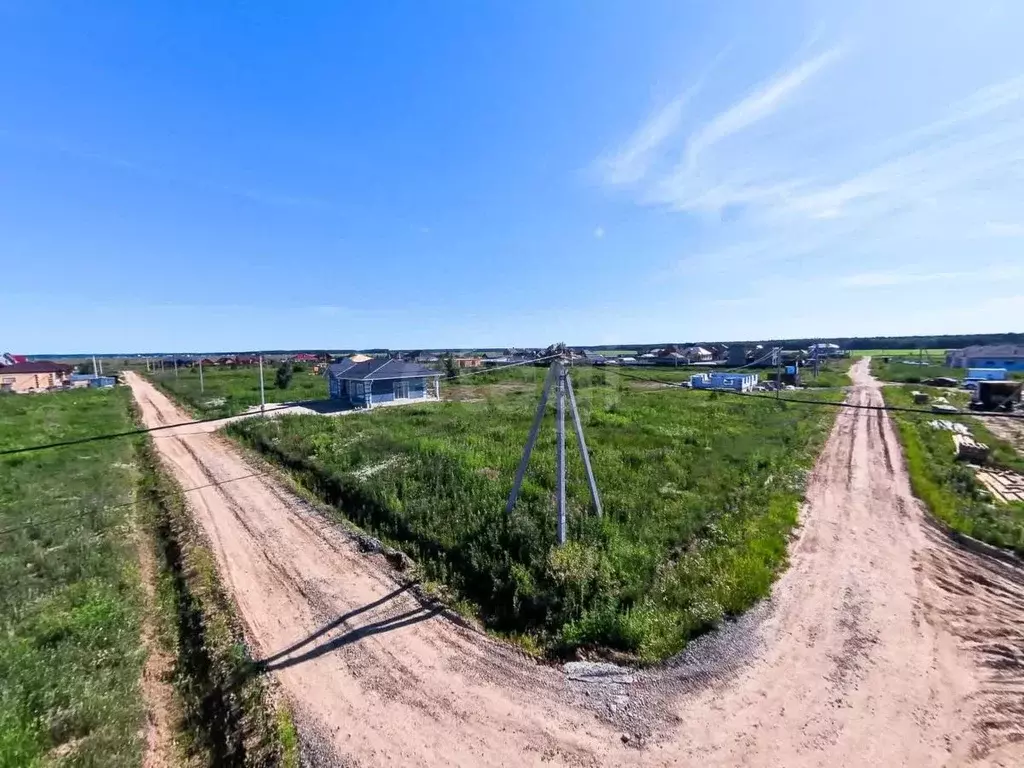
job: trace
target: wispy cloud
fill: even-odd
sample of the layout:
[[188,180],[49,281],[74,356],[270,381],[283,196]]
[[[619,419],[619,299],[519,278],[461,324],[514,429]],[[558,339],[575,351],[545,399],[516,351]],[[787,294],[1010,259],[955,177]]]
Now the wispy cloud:
[[690,168],[695,164],[700,154],[719,142],[772,115],[784,104],[787,99],[824,68],[840,57],[841,50],[838,46],[802,63],[763,84],[753,92],[711,120],[688,141],[685,160]]
[[671,101],[641,124],[618,152],[598,163],[603,169],[606,182],[615,185],[632,184],[641,181],[647,173],[656,150],[679,129],[686,104],[697,90],[696,85],[685,93]]
[[842,276],[832,282],[837,285],[855,288],[868,288],[891,287],[918,284],[944,282],[975,282],[982,283],[1014,280],[1024,276],[1024,267],[1011,264],[981,266],[969,270],[949,271],[921,271],[899,270],[857,273]]
[[634,203],[678,212],[689,223],[687,248],[676,263],[653,271],[651,282],[658,285],[673,274],[681,285],[701,285],[707,300],[759,295],[772,296],[791,290],[829,290],[835,312],[903,287],[911,300],[963,290],[978,298],[1000,283],[1024,278],[1017,247],[1024,230],[1024,74],[1024,55],[998,79],[989,73],[959,80],[956,89],[941,79],[926,80],[928,96],[902,104],[916,74],[898,66],[910,53],[888,53],[892,60],[877,60],[878,47],[862,52],[862,40],[851,35],[858,45],[832,46],[733,99],[727,109],[708,112],[697,97],[688,102],[686,122],[699,127],[684,132],[681,122],[646,166],[642,178],[632,186]]
[[605,230],[602,226],[598,226],[593,232],[593,236],[598,239],[603,238],[605,234]]
[[678,134],[682,126],[687,107],[700,92],[709,76],[730,51],[731,46],[726,46],[712,59],[689,87],[673,99],[657,109],[640,124],[622,146],[598,159],[597,167],[604,182],[610,185],[633,185],[643,180],[651,167],[657,160],[667,141]]

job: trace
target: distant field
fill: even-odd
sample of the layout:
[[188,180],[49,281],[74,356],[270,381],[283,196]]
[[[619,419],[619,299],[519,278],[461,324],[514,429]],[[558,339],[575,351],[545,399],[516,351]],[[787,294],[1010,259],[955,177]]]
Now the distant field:
[[[541,431],[517,510],[506,520],[503,509],[531,418],[543,371],[524,367],[445,384],[450,392],[473,393],[472,401],[389,409],[345,419],[302,417],[236,422],[227,431],[292,472],[297,480],[360,526],[406,551],[418,562],[423,579],[444,590],[492,629],[516,638],[528,647],[557,655],[591,647],[618,649],[647,660],[667,657],[724,617],[737,614],[765,595],[786,560],[786,542],[796,519],[804,481],[836,413],[832,410],[703,392],[641,389],[611,370],[573,370],[589,447],[606,513],[602,521],[591,515],[582,465],[571,435],[568,451],[570,545],[554,548],[554,432],[549,415]],[[821,390],[814,396],[839,400],[839,390]]]
[[[116,506],[132,499],[136,480],[133,443],[128,440],[111,440],[0,458],[0,719],[0,765],[39,765],[59,747],[67,750],[67,762],[79,765],[132,765],[141,762],[144,715],[138,680],[145,654],[139,636],[141,606],[134,543],[129,533],[132,508]],[[29,395],[0,395],[0,449],[132,429],[128,391],[117,389]]]
[[[201,392],[198,368],[179,368],[177,375],[172,370],[148,374],[149,378],[201,417],[214,417],[235,415],[260,402],[259,370],[257,366],[240,366],[235,369],[224,367],[203,367],[203,388]],[[263,371],[266,403],[277,403],[301,400],[326,399],[328,395],[326,379],[322,376],[312,374],[310,365],[294,373],[289,388],[282,390],[275,386],[276,366],[265,366]]]
[[[916,365],[893,358],[889,363],[884,363],[881,358],[871,358],[871,373],[881,381],[908,383],[912,384],[936,377],[948,377],[962,380],[965,374],[964,369],[954,369],[941,364]],[[917,358],[905,358],[909,361]]]
[[[916,359],[922,352],[915,349],[874,349],[872,350],[851,350],[849,354],[853,357],[873,356],[871,357],[897,357],[909,359]],[[944,349],[923,349],[923,355],[927,358],[937,358],[944,363],[946,350]]]

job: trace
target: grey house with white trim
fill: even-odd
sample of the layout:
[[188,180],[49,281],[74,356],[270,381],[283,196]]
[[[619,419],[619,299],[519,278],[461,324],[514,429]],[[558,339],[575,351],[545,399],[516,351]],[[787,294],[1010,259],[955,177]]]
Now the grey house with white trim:
[[330,398],[342,401],[355,407],[367,407],[388,402],[438,399],[440,372],[429,369],[419,364],[395,359],[377,358],[358,363],[347,360],[329,365],[326,372]]

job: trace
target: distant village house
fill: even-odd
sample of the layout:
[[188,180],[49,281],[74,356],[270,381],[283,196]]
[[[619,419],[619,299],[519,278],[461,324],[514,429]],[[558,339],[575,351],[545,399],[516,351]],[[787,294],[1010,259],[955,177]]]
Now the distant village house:
[[18,393],[39,392],[69,386],[73,367],[69,365],[47,361],[38,361],[30,362],[26,361],[0,366],[0,391]]
[[329,397],[355,407],[366,407],[399,401],[413,401],[439,398],[439,384],[440,372],[426,368],[419,364],[395,359],[372,358],[358,363],[351,358],[328,366],[327,373]]

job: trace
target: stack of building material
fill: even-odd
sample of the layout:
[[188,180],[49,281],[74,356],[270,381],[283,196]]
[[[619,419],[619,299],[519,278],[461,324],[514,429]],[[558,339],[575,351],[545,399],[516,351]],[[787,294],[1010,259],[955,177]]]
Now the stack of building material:
[[945,420],[934,420],[929,422],[929,426],[936,429],[942,429],[964,435],[971,435],[970,430],[962,423]]
[[993,495],[998,500],[1005,503],[1014,502],[1024,502],[1024,477],[1012,471],[999,469],[997,470],[987,469],[978,471],[977,477]]
[[987,460],[989,452],[989,447],[985,444],[979,442],[970,436],[954,432],[953,436],[956,458],[959,460],[964,460],[980,464],[984,464]]

